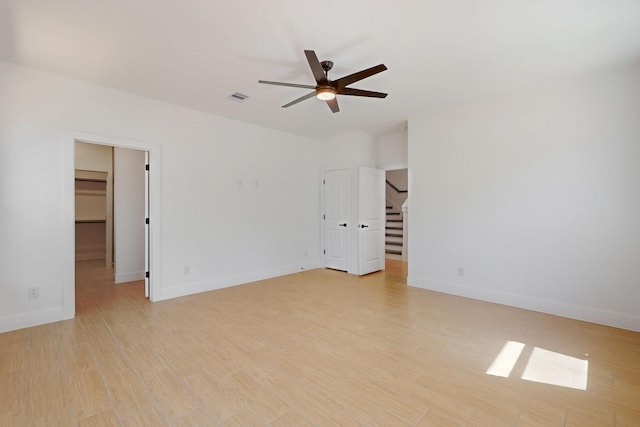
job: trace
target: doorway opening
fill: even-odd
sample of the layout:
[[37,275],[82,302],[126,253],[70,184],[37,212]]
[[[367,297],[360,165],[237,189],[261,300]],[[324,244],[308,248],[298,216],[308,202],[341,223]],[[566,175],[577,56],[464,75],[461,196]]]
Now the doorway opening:
[[149,298],[150,275],[149,262],[149,208],[148,151],[80,141],[74,142],[75,214],[75,288],[76,309],[82,310],[82,298],[97,292],[104,293],[106,289],[91,289],[95,287],[113,286],[120,284],[139,290],[140,299]]
[[385,257],[388,259],[398,260],[407,262],[408,256],[408,168],[402,169],[386,170],[385,208],[386,212],[385,235]]

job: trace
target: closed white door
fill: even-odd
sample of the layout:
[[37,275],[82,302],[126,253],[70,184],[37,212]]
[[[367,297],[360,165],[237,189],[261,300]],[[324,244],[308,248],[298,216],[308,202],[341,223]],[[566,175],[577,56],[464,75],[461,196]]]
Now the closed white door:
[[347,271],[349,266],[350,242],[350,236],[349,236],[351,225],[349,222],[351,213],[350,205],[351,199],[350,177],[348,169],[339,169],[325,172],[323,181],[324,191],[324,211],[323,215],[324,227],[324,263],[325,267],[343,271]]
[[145,215],[145,245],[144,243],[145,251],[144,257],[145,259],[145,297],[150,298],[150,245],[149,204],[149,152],[145,152],[145,172],[144,193]]
[[362,275],[385,269],[385,174],[383,170],[366,167],[359,167],[358,196],[358,222],[357,226],[358,242],[358,274]]

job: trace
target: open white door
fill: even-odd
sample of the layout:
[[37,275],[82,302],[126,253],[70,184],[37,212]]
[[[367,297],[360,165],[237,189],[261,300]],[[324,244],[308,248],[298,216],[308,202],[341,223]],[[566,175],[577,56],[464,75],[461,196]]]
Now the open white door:
[[150,289],[150,245],[149,202],[149,152],[145,152],[145,187],[144,191],[145,217],[145,266],[145,297],[149,299]]
[[324,263],[325,267],[348,272],[350,248],[351,248],[349,231],[350,227],[351,203],[351,192],[349,171],[345,169],[326,171],[323,179],[324,191],[324,212],[323,216],[324,224]]
[[366,167],[359,167],[358,200],[358,274],[362,275],[385,269],[385,174],[383,170]]

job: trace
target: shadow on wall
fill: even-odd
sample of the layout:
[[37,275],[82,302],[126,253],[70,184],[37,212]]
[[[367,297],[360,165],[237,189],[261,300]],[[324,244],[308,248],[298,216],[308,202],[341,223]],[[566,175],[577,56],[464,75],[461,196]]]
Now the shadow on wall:
[[11,2],[0,2],[0,58],[13,62],[17,62],[19,61],[17,45],[18,42],[16,32],[15,23],[15,14]]

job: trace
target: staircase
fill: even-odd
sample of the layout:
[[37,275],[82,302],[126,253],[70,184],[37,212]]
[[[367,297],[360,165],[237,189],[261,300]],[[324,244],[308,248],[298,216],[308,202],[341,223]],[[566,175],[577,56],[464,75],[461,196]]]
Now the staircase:
[[385,239],[385,252],[389,254],[402,255],[403,235],[403,223],[402,212],[396,210],[391,206],[386,206],[386,216]]

